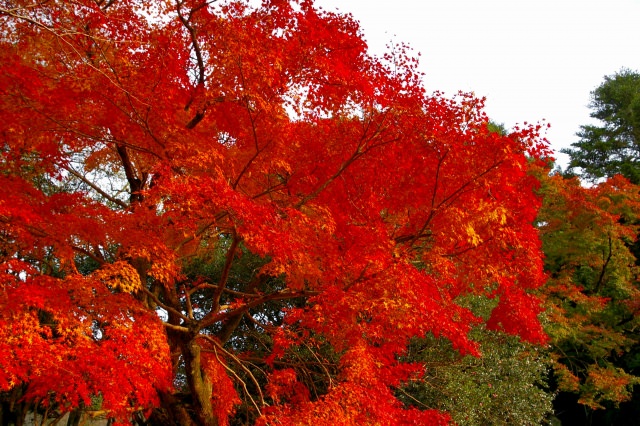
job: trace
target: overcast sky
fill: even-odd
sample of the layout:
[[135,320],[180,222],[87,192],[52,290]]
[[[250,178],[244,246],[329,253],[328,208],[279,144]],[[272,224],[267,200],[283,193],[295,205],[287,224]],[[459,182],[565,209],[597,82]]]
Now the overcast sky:
[[[390,41],[405,42],[421,53],[421,70],[426,73],[426,86],[429,91],[440,90],[451,96],[459,90],[468,91],[487,98],[486,109],[490,118],[511,128],[515,123],[546,121],[552,126],[546,135],[555,150],[568,146],[576,140],[575,134],[580,125],[591,122],[588,106],[591,91],[602,82],[604,76],[612,74],[624,67],[640,71],[640,0],[354,0],[316,0],[316,4],[327,10],[351,13],[360,23],[371,52],[380,54]],[[567,157],[557,156],[561,165]]]

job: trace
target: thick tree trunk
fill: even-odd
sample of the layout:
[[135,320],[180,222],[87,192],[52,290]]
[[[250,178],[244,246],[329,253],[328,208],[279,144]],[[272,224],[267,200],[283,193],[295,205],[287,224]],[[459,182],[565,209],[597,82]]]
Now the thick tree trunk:
[[68,417],[67,426],[77,426],[79,425],[82,418],[82,412],[79,408],[70,412]]
[[212,384],[206,373],[202,368],[200,352],[201,348],[193,339],[184,345],[182,353],[184,357],[187,380],[191,394],[193,398],[193,410],[197,418],[195,419],[198,424],[202,426],[218,426],[218,419],[214,416],[212,402]]
[[150,418],[146,422],[146,426],[197,426],[197,424],[191,417],[187,410],[185,402],[180,400],[170,393],[161,393],[160,395],[162,408],[154,410]]
[[[163,420],[179,426],[218,426],[218,419],[213,412],[212,396],[213,384],[203,368],[201,361],[201,348],[195,340],[199,330],[188,327],[189,331],[178,331],[168,328],[167,333],[170,349],[176,363],[174,368],[178,369],[181,362],[183,363],[188,387],[188,398],[180,398],[176,395],[162,395],[162,405],[164,410],[157,410],[154,414],[153,424],[162,424]],[[181,311],[181,304],[175,288],[159,287],[163,293],[164,303],[172,307],[177,311]],[[169,311],[168,322],[173,325],[184,327],[181,317]]]
[[0,395],[0,424],[3,426],[9,425],[18,426],[22,426],[25,424],[25,420],[29,407],[27,403],[22,401],[22,398],[27,388],[26,384],[16,387],[9,391]]

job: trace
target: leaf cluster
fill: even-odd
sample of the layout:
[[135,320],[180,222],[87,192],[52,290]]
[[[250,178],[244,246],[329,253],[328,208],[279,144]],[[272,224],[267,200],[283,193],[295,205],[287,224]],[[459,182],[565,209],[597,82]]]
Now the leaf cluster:
[[620,173],[635,184],[640,183],[640,174],[638,166],[640,155],[640,73],[629,69],[622,69],[611,76],[606,76],[603,83],[592,92],[592,99],[589,106],[592,110],[591,116],[599,121],[599,125],[583,125],[577,135],[581,140],[572,144],[572,148],[566,149],[562,151],[570,156],[569,171],[575,168],[580,170],[583,177],[594,182]]

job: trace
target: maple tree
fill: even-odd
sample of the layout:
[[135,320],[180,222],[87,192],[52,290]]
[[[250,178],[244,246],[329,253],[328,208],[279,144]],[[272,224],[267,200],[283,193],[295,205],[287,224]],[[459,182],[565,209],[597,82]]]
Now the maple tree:
[[[81,0],[74,2],[5,2],[0,8],[0,104],[3,111],[0,186],[0,308],[0,389],[7,398],[49,415],[77,409],[146,424],[225,425],[234,417],[261,424],[444,424],[450,419],[446,413],[406,406],[393,392],[404,384],[424,377],[423,364],[401,358],[413,338],[429,335],[447,339],[460,354],[481,354],[468,332],[479,323],[538,344],[547,340],[537,318],[542,308],[531,292],[545,281],[538,234],[533,224],[538,210],[537,179],[527,173],[528,165],[549,154],[537,126],[525,126],[505,135],[491,130],[480,99],[464,93],[452,99],[425,92],[410,49],[401,45],[382,58],[371,56],[353,18],[315,9],[312,2],[266,1],[255,8],[242,2]],[[459,298],[472,295],[495,298],[495,306],[486,318],[474,314]]]
[[639,383],[636,349],[639,342],[637,333],[639,288],[637,283],[638,269],[631,247],[637,237],[640,202],[638,187],[619,175],[594,186],[584,187],[577,177],[567,178],[560,174],[548,176],[541,172],[544,203],[539,216],[541,234],[549,280],[542,290],[547,306],[546,329],[551,339],[556,388],[562,392],[577,394],[578,403],[593,410],[617,407],[620,403],[631,400],[633,386]]

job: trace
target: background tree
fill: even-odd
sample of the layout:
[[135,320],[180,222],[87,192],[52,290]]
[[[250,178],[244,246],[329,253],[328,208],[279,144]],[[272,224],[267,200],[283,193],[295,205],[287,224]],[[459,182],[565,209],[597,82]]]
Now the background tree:
[[[469,330],[479,324],[538,343],[547,341],[537,318],[541,303],[530,293],[544,282],[539,236],[533,225],[539,205],[536,179],[527,173],[528,163],[549,154],[534,125],[503,135],[491,130],[480,99],[463,94],[454,99],[425,95],[414,57],[402,46],[383,59],[368,55],[357,24],[350,17],[319,11],[309,2],[267,1],[253,8],[242,2],[163,1],[151,3],[83,0],[71,3],[14,3],[0,7],[0,105],[3,111],[0,186],[0,349],[0,390],[53,415],[101,403],[100,412],[112,418],[145,424],[224,425],[234,420],[267,424],[442,424],[450,418],[442,412],[407,406],[393,393],[402,385],[421,378],[422,364],[401,359],[412,339],[430,334],[447,340],[460,353],[479,354]],[[470,295],[495,297],[495,306],[485,318],[476,315],[458,299]]]
[[[448,412],[457,425],[535,425],[546,424],[553,412],[552,402],[554,395],[547,385],[547,375],[551,364],[548,352],[538,345],[529,344],[505,333],[487,330],[483,324],[471,330],[471,335],[480,345],[481,357],[462,355],[445,339],[438,339],[431,335],[413,341],[405,355],[408,359],[423,362],[425,366],[425,380],[410,382],[399,391],[399,397],[409,405],[432,407]],[[488,316],[497,301],[484,297],[468,297],[462,303],[471,308],[478,316]]]
[[572,148],[561,150],[570,156],[569,170],[579,168],[583,177],[593,181],[618,174],[623,175],[633,183],[640,184],[640,76],[638,72],[627,69],[623,69],[610,76],[606,76],[604,82],[592,92],[592,99],[589,106],[592,110],[591,117],[595,118],[600,121],[602,125],[583,125],[577,135],[581,139],[577,142],[572,144]]
[[543,178],[542,192],[544,201],[539,217],[541,234],[545,256],[545,268],[550,278],[541,290],[547,303],[546,329],[551,339],[555,388],[561,392],[555,402],[557,415],[562,419],[574,421],[579,418],[599,424],[628,424],[629,419],[637,420],[635,413],[625,418],[617,406],[632,399],[634,385],[640,383],[638,367],[637,350],[640,339],[637,330],[640,319],[638,307],[640,292],[637,279],[638,271],[630,246],[637,236],[637,219],[640,212],[640,198],[638,188],[619,175],[592,187],[583,187],[578,178],[566,178],[559,174]]
[[[601,121],[602,126],[583,126],[578,134],[582,139],[565,152],[571,159],[569,171],[577,167],[581,178],[595,182],[621,174],[635,184],[640,183],[640,175],[638,167],[640,132],[640,74],[633,70],[623,69],[613,75],[605,77],[605,81],[592,93],[592,117]],[[619,248],[608,252],[616,252],[625,259],[617,266],[612,265],[615,254],[603,257],[610,260],[597,278],[587,276],[590,268],[583,265],[581,281],[602,282],[606,279],[604,270],[613,268],[618,276],[617,281],[627,282],[626,289],[636,285],[637,276],[634,268],[638,263],[639,246],[637,238],[632,234],[637,232],[637,215],[628,206],[624,213],[615,210],[617,219],[607,219],[619,221],[617,227],[626,228],[627,237],[621,238],[602,233],[602,229],[585,228],[577,222],[574,229],[584,235],[575,235],[573,241],[565,241],[566,247],[572,247],[567,252],[576,251],[584,253],[595,250],[607,251],[606,247]],[[634,332],[627,327],[635,313],[630,316],[626,309],[607,309],[608,313],[617,312],[606,321],[598,320],[606,329],[620,333],[625,338],[617,341],[632,344],[620,349],[613,363],[621,374],[618,384],[625,384],[624,398],[638,399],[631,391],[630,378],[623,378],[628,372],[637,375],[637,365],[632,356],[637,340]],[[626,403],[621,410],[607,409],[610,418],[618,416],[617,422],[624,421],[622,415],[634,420],[638,414],[637,403]],[[611,214],[614,205],[618,209],[627,202],[617,198],[610,206],[598,206],[591,214],[598,215],[603,208]],[[611,296],[608,307],[615,307],[621,299],[638,297],[626,292]],[[631,186],[623,200],[633,200],[632,193],[638,189]],[[598,243],[590,239],[598,233]],[[586,223],[592,223],[594,216]],[[618,314],[623,317],[614,319]],[[612,389],[620,389],[613,385]],[[594,417],[602,416],[596,413]]]

